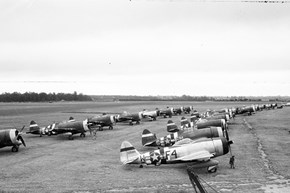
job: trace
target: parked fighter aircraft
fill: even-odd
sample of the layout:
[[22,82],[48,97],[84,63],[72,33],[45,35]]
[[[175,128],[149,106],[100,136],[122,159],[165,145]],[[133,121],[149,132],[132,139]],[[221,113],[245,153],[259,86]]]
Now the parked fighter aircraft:
[[156,134],[152,133],[148,130],[147,129],[143,130],[142,137],[142,145],[145,146],[160,146],[162,147],[167,146],[171,146],[177,142],[183,139],[188,138],[192,140],[194,140],[202,138],[207,138],[224,137],[224,135],[221,127],[211,127],[209,128],[200,129],[192,128],[188,128],[182,129],[176,132],[171,133],[164,137],[157,139]]
[[80,133],[80,137],[84,137],[86,136],[85,133],[87,131],[91,131],[91,129],[88,123],[88,121],[87,119],[83,121],[76,121],[71,117],[69,121],[65,121],[58,123],[54,123],[50,125],[45,128],[48,136],[53,135],[64,134],[68,134],[69,136],[69,140],[73,140],[73,135],[76,134]]
[[26,145],[21,135],[21,133],[24,128],[24,125],[23,128],[19,131],[15,129],[0,130],[0,148],[2,148],[8,146],[12,146],[12,152],[17,152],[19,148],[19,147],[22,143],[26,148]]
[[143,164],[149,165],[152,164],[158,166],[161,164],[166,164],[187,162],[191,162],[194,164],[192,166],[196,168],[207,167],[208,172],[214,172],[217,170],[217,166],[218,162],[211,160],[211,158],[223,155],[228,153],[230,148],[230,144],[232,144],[232,141],[228,141],[224,138],[215,138],[211,139],[201,139],[193,142],[188,139],[181,140],[174,145],[175,146],[162,148],[149,152],[143,153],[139,153],[128,141],[124,141],[121,145],[120,152],[120,159],[123,164],[140,164],[140,167],[143,167]]
[[193,107],[191,106],[186,107],[182,108],[184,109],[184,113],[186,114],[189,114],[193,109]]
[[141,112],[137,113],[133,113],[133,114],[126,112],[125,112],[122,114],[117,116],[116,119],[117,122],[126,122],[128,121],[130,125],[133,125],[133,122],[136,122],[136,124],[140,124],[141,118],[142,118],[142,114]]
[[173,108],[166,107],[168,108],[160,110],[160,116],[163,116],[165,119],[168,115],[169,118],[171,118],[173,114],[174,113]]
[[215,119],[211,120],[201,119],[197,121],[194,126],[195,127],[198,129],[200,129],[213,126],[216,127],[220,127],[224,130],[227,130],[228,128],[227,124],[224,119]]
[[88,124],[93,127],[99,127],[99,130],[102,131],[103,129],[103,127],[108,126],[111,131],[113,128],[113,124],[117,123],[116,122],[116,117],[112,115],[105,115],[105,114],[101,116],[96,116],[89,118],[88,119]]
[[174,115],[181,115],[182,113],[183,111],[184,113],[184,108],[182,107],[178,107],[180,108],[173,108],[173,111]]
[[255,112],[255,108],[252,104],[252,106],[248,106],[239,108],[237,108],[237,110],[236,114],[243,114],[248,113],[248,115],[253,115],[251,114]]
[[157,110],[149,111],[148,111],[144,109],[144,110],[140,112],[142,114],[142,118],[150,118],[152,120],[156,120],[159,115],[159,113],[160,113],[158,109]]

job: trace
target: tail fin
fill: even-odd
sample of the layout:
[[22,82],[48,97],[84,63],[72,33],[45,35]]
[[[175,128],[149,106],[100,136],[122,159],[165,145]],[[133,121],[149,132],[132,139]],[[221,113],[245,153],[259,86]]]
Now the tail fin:
[[144,131],[143,129],[142,138],[142,144],[143,146],[147,146],[154,145],[154,144],[157,140],[157,138],[155,134],[150,132],[149,130],[145,129]]
[[69,117],[69,121],[67,122],[71,122],[76,120],[72,117]]
[[140,153],[134,148],[130,142],[126,141],[125,141],[121,144],[120,153],[120,161],[124,164],[137,163],[141,163],[140,157]]
[[169,120],[167,124],[167,131],[170,132],[178,132],[179,130],[175,123],[171,120]]
[[29,130],[29,131],[25,133],[30,133],[35,131],[39,131],[40,129],[40,128],[36,122],[32,120],[30,123]]
[[190,122],[184,117],[182,117],[181,120],[181,128],[186,128],[190,127]]

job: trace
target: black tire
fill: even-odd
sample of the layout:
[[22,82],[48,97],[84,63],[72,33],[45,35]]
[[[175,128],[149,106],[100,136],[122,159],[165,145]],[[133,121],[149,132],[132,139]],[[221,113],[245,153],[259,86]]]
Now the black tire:
[[13,146],[11,150],[13,152],[18,152],[18,147],[14,146]]
[[103,131],[103,128],[101,127],[99,127],[99,131]]
[[217,167],[215,167],[209,170],[208,169],[208,173],[215,173],[217,171]]
[[113,126],[109,126],[109,130],[113,130]]

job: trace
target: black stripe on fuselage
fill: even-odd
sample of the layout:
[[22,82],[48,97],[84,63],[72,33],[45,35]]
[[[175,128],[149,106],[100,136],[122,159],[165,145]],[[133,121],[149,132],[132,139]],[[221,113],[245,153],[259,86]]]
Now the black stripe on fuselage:
[[121,152],[133,150],[135,149],[133,146],[131,147],[122,148],[120,151]]

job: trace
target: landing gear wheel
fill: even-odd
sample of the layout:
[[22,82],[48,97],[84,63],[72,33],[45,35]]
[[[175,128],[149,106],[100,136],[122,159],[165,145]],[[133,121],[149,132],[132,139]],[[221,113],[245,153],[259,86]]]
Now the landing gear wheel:
[[129,125],[133,125],[133,122],[129,122]]
[[143,168],[143,165],[140,165],[139,168]]
[[86,136],[85,133],[81,133],[80,136],[80,137],[84,138]]
[[113,126],[109,126],[109,130],[113,130]]
[[73,140],[73,136],[71,134],[69,137],[69,140]]
[[211,167],[208,167],[208,173],[215,173],[217,171],[217,167],[215,166]]
[[99,127],[99,131],[103,131],[103,128],[101,127]]
[[138,125],[141,123],[138,121],[135,123]]
[[18,147],[14,146],[13,146],[11,150],[13,151],[11,152],[18,152]]

